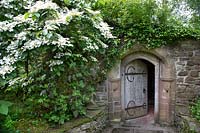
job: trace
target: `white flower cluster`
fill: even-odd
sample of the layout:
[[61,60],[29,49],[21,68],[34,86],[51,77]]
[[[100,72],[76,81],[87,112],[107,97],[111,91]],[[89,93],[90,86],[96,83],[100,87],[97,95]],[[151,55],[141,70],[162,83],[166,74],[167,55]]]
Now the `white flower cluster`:
[[9,86],[12,86],[17,83],[20,83],[26,80],[26,78],[16,77],[18,78],[15,78],[11,80],[9,80],[8,84],[9,82]]
[[1,66],[5,65],[6,66],[10,66],[15,63],[17,59],[16,60],[17,56],[18,55],[14,56],[4,56],[3,59],[0,60],[0,64]]
[[96,45],[98,44],[93,43],[91,39],[89,37],[83,36],[82,35],[82,39],[86,42],[87,46],[82,50],[86,51],[90,51],[97,50],[100,48]]
[[59,60],[52,60],[54,61],[50,61],[50,63],[49,67],[53,67],[54,66],[63,64],[63,61]]
[[88,8],[86,8],[84,9],[93,15],[99,15],[100,13],[100,11],[94,11]]
[[5,74],[10,73],[16,68],[12,66],[17,60],[19,55],[18,51],[13,50],[16,52],[14,52],[8,56],[4,56],[3,59],[0,60],[0,74],[3,78],[5,75]]
[[71,56],[72,54],[68,52],[64,53],[55,53],[57,54],[53,57],[56,59],[59,59],[65,56]]
[[24,17],[24,15],[20,14],[19,15],[14,17],[13,20],[19,22],[27,22],[27,21]]
[[10,43],[10,44],[6,49],[7,52],[10,53],[9,55],[5,56],[1,59],[0,60],[0,76],[4,77],[6,75],[4,74],[10,73],[16,68],[12,66],[15,62],[19,59],[20,55],[18,50],[15,49],[17,49],[17,45],[18,41],[14,41]]
[[85,48],[82,50],[88,50],[89,51],[94,50],[98,50],[100,48],[95,44],[90,44]]
[[35,40],[31,40],[27,41],[21,49],[24,51],[28,50],[32,50],[32,49],[40,47],[42,44],[43,43],[42,40],[36,39]]
[[17,83],[20,79],[20,77],[16,78],[15,78],[11,80],[8,82],[10,87],[11,86],[12,86]]
[[69,23],[72,19],[74,16],[79,16],[83,14],[83,12],[79,12],[78,9],[73,9],[71,10],[63,11],[61,12],[57,11],[58,18],[51,20],[46,21],[45,23],[45,25],[46,23],[45,28],[50,30],[54,30],[58,28],[56,25],[63,24],[67,24],[65,25],[69,24]]
[[23,81],[23,82],[21,86],[21,87],[25,87],[33,82],[34,81],[31,77],[27,80],[28,79],[24,80]]
[[64,48],[66,46],[70,47],[74,46],[70,43],[69,38],[65,38],[58,34],[57,33],[58,39],[53,41],[52,44],[55,45],[56,45],[61,48]]
[[6,65],[2,65],[4,66],[0,66],[0,74],[4,79],[5,77],[5,75],[12,72],[15,68],[12,66]]
[[102,47],[103,48],[107,48],[109,46],[100,40],[98,39],[95,40],[100,43]]
[[12,41],[8,47],[7,46],[6,51],[13,54],[14,53],[16,53],[15,49],[16,50],[18,46],[18,40],[16,41]]
[[41,1],[36,1],[36,2],[33,6],[29,5],[29,7],[28,7],[30,12],[36,12],[42,9],[54,9],[55,10],[59,8],[59,6],[55,3],[51,2],[53,1],[47,0],[45,2]]
[[[42,9],[54,9],[57,13],[58,17],[54,19],[46,21],[44,27],[42,27],[35,21],[30,17],[25,19],[25,16],[20,14],[20,15],[14,17],[9,15],[13,14],[6,14],[10,17],[13,17],[12,20],[0,22],[0,32],[13,32],[15,27],[21,24],[21,25],[26,24],[30,26],[27,29],[18,33],[14,36],[13,40],[17,41],[11,41],[5,51],[10,54],[0,59],[0,76],[4,77],[8,73],[10,73],[16,68],[12,66],[21,58],[21,56],[25,51],[35,49],[44,45],[53,45],[59,48],[73,47],[73,45],[70,41],[70,39],[59,34],[55,35],[55,31],[59,28],[60,24],[68,25],[74,17],[82,16],[84,12],[82,12],[78,9],[72,9],[70,10],[66,9],[62,9],[55,3],[50,0],[40,1],[28,0],[24,1],[29,5],[26,8],[30,14],[38,11]],[[94,20],[96,19],[91,19],[95,28],[99,29],[102,35],[107,38],[114,38],[109,30],[113,29],[106,24],[102,19]],[[90,51],[94,50],[98,50],[100,47],[107,48],[107,45],[100,41],[98,42],[103,46],[99,46],[93,41],[88,37],[83,37],[83,38],[87,45],[84,50]],[[63,64],[63,61],[59,60],[62,56],[71,56],[73,53],[68,52],[66,53],[60,53],[53,57],[57,60],[55,60],[50,62],[50,67]],[[43,32],[38,36],[29,40],[27,37],[30,31]],[[10,2],[12,2],[15,0],[0,0],[0,7],[3,6],[9,8]],[[97,15],[101,13],[98,11],[94,11],[86,7],[86,12],[87,12],[93,15]],[[19,42],[25,42],[21,48],[18,47]],[[81,58],[86,61],[88,60],[77,53],[77,57],[81,57]],[[96,62],[97,60],[95,57],[91,56],[92,61]],[[57,38],[52,41],[51,38],[54,34]],[[1,46],[1,41],[0,44]]]
[[79,16],[83,14],[83,12],[79,12],[78,9],[71,9],[73,10],[69,10],[66,15],[66,19],[69,21],[75,16]]
[[91,56],[90,55],[91,60],[95,62],[99,62],[98,61],[95,57]]
[[49,20],[45,22],[45,24],[44,29],[48,31],[51,30],[49,31],[53,31],[59,28],[57,25],[59,23],[55,21],[57,20]]
[[8,9],[9,8],[13,8],[13,7],[10,3],[16,0],[1,0],[0,3],[0,7],[3,7]]
[[99,29],[102,35],[106,38],[116,38],[112,35],[111,30],[113,28],[109,27],[109,25],[101,20],[100,22],[95,22],[94,25],[97,29]]
[[0,22],[0,32],[7,31],[12,32],[14,27],[19,23],[17,22],[11,22],[7,21],[4,21]]
[[24,15],[21,15],[20,13],[20,15],[13,17],[13,22],[9,21],[4,21],[0,22],[0,32],[8,31],[11,32],[15,29],[12,28],[17,27],[15,26],[25,22],[33,23],[34,22],[30,19],[26,19],[25,20]]
[[10,19],[12,19],[14,15],[10,13],[6,13],[8,14],[5,14],[5,18],[6,17]]
[[26,40],[26,38],[27,32],[22,31],[21,33],[15,35],[16,39],[19,40]]

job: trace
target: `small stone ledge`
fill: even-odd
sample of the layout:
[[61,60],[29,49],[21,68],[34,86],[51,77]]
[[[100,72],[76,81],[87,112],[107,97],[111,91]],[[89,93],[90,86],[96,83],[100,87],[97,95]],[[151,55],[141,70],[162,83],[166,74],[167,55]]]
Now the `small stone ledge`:
[[102,106],[100,110],[93,110],[88,111],[88,114],[91,120],[92,121],[86,122],[88,123],[83,123],[83,124],[68,131],[67,133],[99,133],[103,130],[107,123],[106,124],[107,120],[107,114],[104,112],[106,112],[105,110],[105,106],[103,109]]

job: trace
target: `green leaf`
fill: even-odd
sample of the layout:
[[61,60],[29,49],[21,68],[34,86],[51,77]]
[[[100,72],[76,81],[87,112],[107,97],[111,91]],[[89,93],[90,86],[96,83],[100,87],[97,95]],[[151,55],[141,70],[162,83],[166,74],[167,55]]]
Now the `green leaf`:
[[66,19],[67,23],[68,22],[70,21],[72,17],[71,16],[67,16]]
[[38,19],[40,16],[40,14],[36,12],[35,14],[34,12],[34,17],[35,15]]
[[2,114],[7,115],[8,113],[8,107],[12,105],[12,103],[7,101],[1,100],[0,101],[0,114]]
[[61,75],[60,71],[56,71],[56,75],[59,76]]
[[25,19],[29,18],[30,14],[31,13],[26,12],[28,13],[25,13],[24,17]]
[[64,2],[66,5],[70,5],[70,0],[64,0]]

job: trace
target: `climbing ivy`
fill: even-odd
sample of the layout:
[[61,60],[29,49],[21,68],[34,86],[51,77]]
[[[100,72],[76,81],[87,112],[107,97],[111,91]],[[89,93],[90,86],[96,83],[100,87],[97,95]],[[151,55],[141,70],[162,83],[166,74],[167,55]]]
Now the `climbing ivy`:
[[192,27],[189,23],[185,23],[181,20],[176,17],[179,14],[173,14],[173,7],[177,7],[172,5],[173,3],[159,3],[155,0],[117,0],[119,1],[111,0],[101,0],[97,2],[95,8],[100,9],[101,10],[105,20],[114,28],[114,35],[118,37],[119,41],[120,49],[122,47],[126,49],[130,48],[135,44],[139,42],[140,44],[144,45],[148,48],[154,48],[159,47],[163,45],[169,45],[174,43],[175,41],[187,39],[200,39],[200,30]]

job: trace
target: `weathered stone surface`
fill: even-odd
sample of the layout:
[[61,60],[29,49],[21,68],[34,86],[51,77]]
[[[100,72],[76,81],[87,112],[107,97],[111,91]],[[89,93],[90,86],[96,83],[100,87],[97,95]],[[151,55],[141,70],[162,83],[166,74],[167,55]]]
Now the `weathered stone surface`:
[[185,83],[194,83],[195,81],[196,80],[192,77],[186,77],[185,79]]
[[190,74],[190,76],[194,77],[198,77],[199,75],[198,71],[191,71]]
[[188,52],[188,56],[191,57],[193,56],[193,51],[189,51],[191,52]]
[[179,113],[179,114],[184,115],[189,115],[190,114],[189,111],[189,107],[187,106],[176,106],[176,111],[180,112]]
[[193,61],[188,61],[187,64],[189,66],[194,66],[196,63]]
[[81,130],[85,130],[89,128],[90,128],[90,123],[87,123],[83,125],[80,127]]
[[195,56],[200,56],[200,50],[195,50],[194,53]]
[[102,107],[102,110],[99,110],[99,113],[92,117],[90,122],[87,121],[87,122],[77,127],[72,129],[69,131],[67,132],[72,133],[100,133],[105,126],[106,126],[107,122],[108,115],[107,114],[107,108]]
[[187,76],[188,74],[188,72],[186,71],[180,71],[178,74],[178,76]]
[[[187,61],[191,58],[187,57],[180,57],[179,60],[180,58],[180,62],[182,62]],[[180,63],[180,64],[181,64],[182,63]]]
[[184,86],[180,86],[178,87],[177,88],[176,93],[184,93],[186,91],[186,87]]
[[183,83],[184,82],[184,78],[178,78],[176,81],[179,83]]

